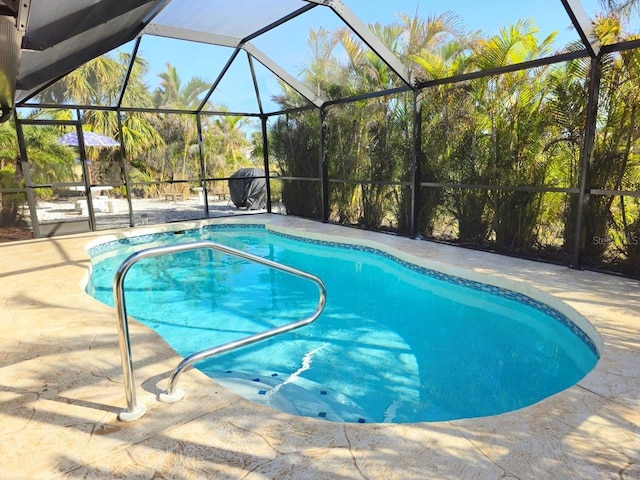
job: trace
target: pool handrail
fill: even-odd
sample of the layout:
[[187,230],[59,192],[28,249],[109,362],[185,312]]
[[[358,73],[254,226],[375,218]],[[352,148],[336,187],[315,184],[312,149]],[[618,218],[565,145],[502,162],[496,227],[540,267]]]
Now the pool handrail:
[[129,422],[139,419],[146,413],[146,406],[137,404],[136,398],[128,321],[124,291],[124,280],[129,269],[138,261],[146,258],[200,249],[212,249],[270,267],[314,282],[319,289],[319,301],[313,313],[306,318],[256,334],[252,335],[192,354],[182,360],[170,375],[166,393],[159,394],[159,400],[168,403],[174,403],[183,398],[184,392],[177,388],[177,382],[183,371],[195,362],[296,329],[314,322],[323,311],[326,303],[326,288],[321,279],[312,274],[251,254],[211,241],[198,241],[181,244],[152,247],[141,250],[132,254],[123,261],[114,275],[113,291],[118,323],[118,336],[127,406],[127,410],[119,413],[118,420]]

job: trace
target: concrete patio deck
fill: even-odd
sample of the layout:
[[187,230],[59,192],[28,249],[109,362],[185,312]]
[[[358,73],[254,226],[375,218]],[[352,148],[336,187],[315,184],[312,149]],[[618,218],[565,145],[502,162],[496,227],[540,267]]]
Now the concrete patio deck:
[[[114,311],[85,294],[81,286],[90,264],[84,245],[101,236],[131,234],[131,230],[107,231],[47,239],[0,244],[0,349],[3,355],[0,364],[0,478],[21,479],[80,478],[275,479],[640,479],[640,282],[632,280],[335,226],[277,215],[262,215],[187,223],[267,223],[269,228],[321,238],[359,242],[408,258],[414,256],[424,266],[520,291],[560,309],[593,333],[602,355],[595,369],[577,385],[532,406],[500,416],[435,423],[399,424],[344,424],[290,415],[252,403],[222,388],[196,370],[188,370],[180,379],[187,398],[171,406],[155,400],[180,358],[154,332],[133,320],[130,325],[138,400],[146,405],[149,413],[135,423],[120,423],[115,416],[126,406],[124,394]],[[185,224],[147,227],[144,232],[185,228]]]

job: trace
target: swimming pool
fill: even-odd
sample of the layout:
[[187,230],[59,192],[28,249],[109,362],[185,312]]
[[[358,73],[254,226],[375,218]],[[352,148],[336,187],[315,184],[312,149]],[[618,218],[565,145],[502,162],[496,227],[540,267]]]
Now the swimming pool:
[[[210,226],[195,230],[140,236],[102,244],[90,249],[93,266],[88,291],[104,303],[113,304],[111,288],[115,269],[128,254],[147,246],[208,239],[319,275],[327,286],[327,308],[317,322],[298,331],[201,362],[196,367],[246,398],[295,414],[349,422],[407,422],[447,420],[498,414],[527,406],[577,383],[597,363],[597,351],[591,339],[562,313],[524,295],[428,270],[371,248],[298,238],[254,226]],[[132,269],[125,285],[130,315],[155,329],[179,354],[184,355],[300,318],[312,311],[316,301],[315,287],[303,281],[206,250],[142,261]]]

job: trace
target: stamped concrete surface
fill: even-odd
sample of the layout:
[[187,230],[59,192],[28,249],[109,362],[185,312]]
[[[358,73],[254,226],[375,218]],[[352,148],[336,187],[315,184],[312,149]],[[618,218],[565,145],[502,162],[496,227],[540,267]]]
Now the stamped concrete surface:
[[[132,320],[130,326],[138,401],[146,405],[148,413],[136,422],[122,423],[116,415],[126,407],[114,311],[85,294],[82,287],[90,265],[85,246],[99,238],[137,234],[131,229],[0,244],[0,446],[0,478],[15,479],[86,478],[167,479],[559,479],[640,479],[640,282],[446,246],[275,215],[258,216],[212,220],[208,223],[265,223],[274,230],[336,241],[350,241],[378,248],[428,267],[515,290],[551,304],[580,324],[592,337],[602,353],[597,366],[578,385],[529,407],[500,416],[435,423],[399,424],[344,424],[293,416],[239,398],[192,368],[181,377],[180,385],[187,393],[185,400],[172,405],[157,402],[156,397],[166,386],[167,376],[181,359],[153,331]],[[145,232],[185,228],[207,222],[148,227]]]

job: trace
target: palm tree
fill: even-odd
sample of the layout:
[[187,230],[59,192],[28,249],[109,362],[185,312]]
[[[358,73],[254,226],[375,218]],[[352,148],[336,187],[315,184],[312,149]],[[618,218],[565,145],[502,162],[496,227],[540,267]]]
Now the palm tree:
[[[465,86],[440,86],[423,90],[421,151],[427,153],[423,154],[421,182],[435,182],[482,183],[481,175],[469,160],[475,159],[476,138],[483,127],[471,113],[474,109]],[[477,34],[463,31],[461,19],[456,15],[448,12],[442,15],[430,17],[425,21],[418,18],[401,17],[408,32],[407,49],[407,58],[414,66],[414,72],[420,81],[446,78],[465,73],[469,67],[472,51]],[[484,196],[473,190],[454,190],[447,198],[441,188],[423,188],[420,197],[419,221],[421,235],[433,236],[438,208],[444,200],[458,222],[458,238],[462,241],[473,241],[484,238],[487,230],[484,219]],[[409,198],[404,203],[408,205]]]
[[208,127],[205,131],[203,140],[205,144],[205,158],[208,166],[212,167],[210,174],[216,172],[224,176],[229,175],[242,166],[246,166],[247,162],[247,153],[251,144],[246,135],[246,129],[249,125],[247,118],[240,116],[236,116],[227,115],[223,116],[217,116],[211,119],[207,123]]
[[624,23],[631,18],[632,13],[640,13],[640,0],[601,0],[600,3],[606,10],[605,17],[616,18],[620,23]]
[[[364,227],[378,228],[390,211],[394,210],[397,227],[402,231],[407,231],[411,196],[409,189],[396,189],[377,181],[410,180],[412,160],[410,147],[411,143],[412,99],[409,95],[383,97],[341,107],[339,112],[332,110],[329,118],[339,123],[332,124],[331,147],[333,173],[342,178],[360,178],[372,180],[377,183],[363,182],[358,186],[346,184],[338,191],[337,204],[339,218],[343,221],[352,221],[353,215],[360,216]],[[435,17],[430,17],[425,21],[416,16],[399,15],[399,21],[389,25],[374,24],[369,27],[389,49],[406,63],[409,69],[417,71],[416,77],[425,79],[423,59],[462,34],[460,18],[448,13]],[[382,60],[353,36],[349,30],[339,30],[336,34],[349,59],[348,74],[342,75],[351,81],[349,89],[353,93],[391,88],[400,84],[400,80]],[[432,190],[421,198],[421,210],[425,225],[430,224],[433,210],[438,202],[436,190]],[[428,164],[423,171],[423,181],[435,181]],[[341,123],[337,121],[338,115],[342,119]]]
[[310,62],[302,71],[302,75],[306,84],[314,91],[319,93],[324,92],[331,98],[339,98],[344,95],[344,90],[348,84],[348,80],[345,76],[345,72],[334,55],[334,50],[340,38],[326,29],[315,30],[311,29],[307,43]]
[[[318,131],[320,127],[318,115],[314,112],[299,112],[285,116],[281,116],[270,126],[269,137],[269,151],[275,167],[275,174],[288,177],[317,178],[319,161],[319,138]],[[322,215],[321,191],[317,183],[313,182],[292,181],[284,180],[280,187],[282,201],[288,214],[315,219],[320,219]]]
[[[343,106],[339,109],[332,109],[328,117],[331,127],[331,148],[332,162],[331,173],[339,178],[348,179],[365,179],[377,182],[394,180],[396,170],[403,163],[401,158],[394,158],[399,149],[391,148],[406,129],[401,126],[402,117],[398,117],[400,105],[396,97],[380,97],[364,102],[359,102]],[[392,189],[388,184],[363,182],[359,184],[344,184],[334,188],[337,212],[341,221],[349,223],[357,221],[367,228],[379,228],[388,213]],[[390,88],[397,85],[400,81],[382,59],[356,39],[348,28],[336,31],[336,37],[346,52],[349,62],[344,68],[349,72],[344,74],[351,82],[349,88],[353,94]],[[390,49],[398,48],[401,29],[396,26],[384,26],[375,23],[371,28]]]
[[[196,175],[198,168],[194,160],[197,149],[197,129],[194,115],[163,114],[157,117],[156,129],[164,140],[166,145],[159,179],[164,180],[167,174],[171,180],[179,177],[185,178]],[[158,75],[161,80],[160,84],[154,93],[154,106],[161,109],[190,110],[195,110],[201,102],[202,95],[208,91],[210,84],[196,76],[192,78],[184,85],[175,67],[166,63],[166,70]]]
[[[452,65],[457,57],[463,58],[467,55],[467,51],[477,35],[476,33],[466,33],[460,16],[451,12],[446,12],[436,16],[430,16],[423,20],[417,16],[399,15],[400,22],[399,26],[403,29],[403,46],[399,53],[413,70],[419,81],[423,81],[435,78],[445,78],[449,75],[460,71]],[[415,69],[416,64],[423,69]],[[446,68],[437,69],[438,66]]]
[[[539,67],[476,80],[470,82],[470,93],[475,103],[477,113],[487,127],[488,143],[484,152],[483,164],[491,184],[507,186],[543,186],[550,160],[545,151],[545,147],[550,138],[551,118],[546,112],[550,89],[546,74],[548,67]],[[510,250],[529,247],[535,243],[542,196],[537,193],[502,190],[491,191],[493,216],[492,227],[497,245]],[[546,55],[551,52],[555,32],[540,42],[537,37],[537,29],[531,21],[520,21],[510,27],[501,29],[499,34],[478,43],[478,51],[473,63],[480,69],[490,69],[523,62]]]
[[157,108],[168,108],[186,110],[195,110],[197,106],[201,103],[201,99],[204,93],[208,91],[210,83],[198,77],[192,77],[184,86],[176,68],[169,64],[165,64],[167,70],[157,75],[161,80],[160,84],[154,94],[154,103]]

